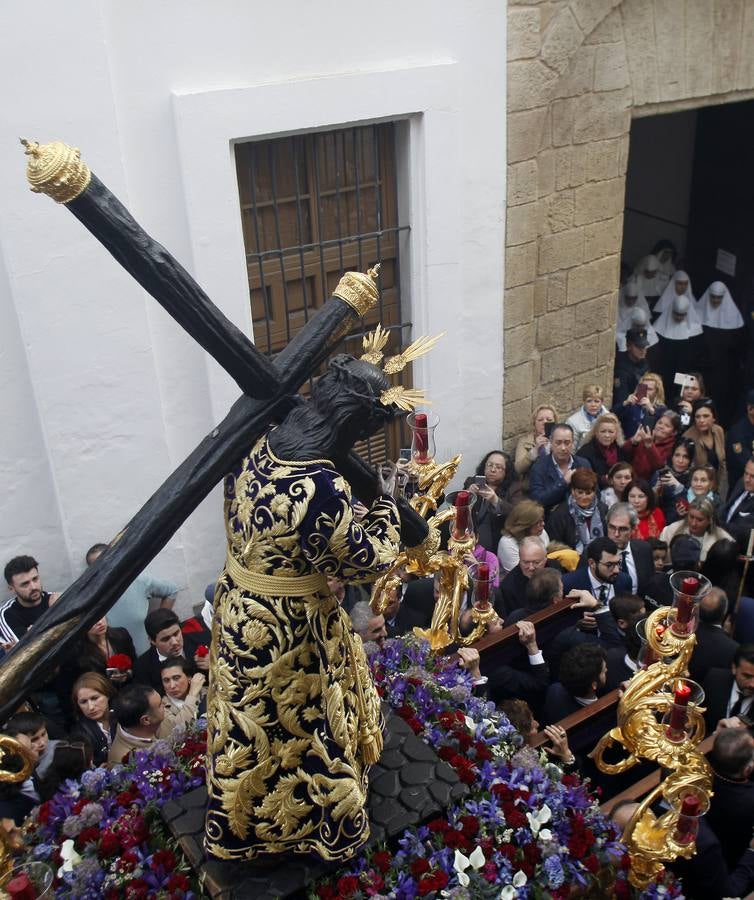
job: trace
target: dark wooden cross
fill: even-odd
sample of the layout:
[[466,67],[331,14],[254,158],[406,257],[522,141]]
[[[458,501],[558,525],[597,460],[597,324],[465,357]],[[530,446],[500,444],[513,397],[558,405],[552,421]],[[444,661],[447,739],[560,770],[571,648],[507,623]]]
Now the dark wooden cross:
[[[242,459],[271,422],[281,420],[295,403],[304,402],[296,393],[358,319],[358,309],[338,296],[331,297],[273,361],[269,360],[220,312],[182,266],[162,246],[147,235],[117,198],[78,160],[78,151],[58,143],[43,148],[26,144],[32,159],[28,173],[33,189],[45,192],[62,202],[179,324],[218,361],[244,391],[220,424],[215,427],[132,518],[94,565],[86,569],[0,663],[0,721],[4,721],[35,686],[47,680],[57,661],[108,610],[218,482]],[[334,463],[361,499],[370,504],[378,491],[375,471],[352,451]],[[422,543],[428,532],[427,523],[404,501],[399,501],[402,539],[409,547]]]

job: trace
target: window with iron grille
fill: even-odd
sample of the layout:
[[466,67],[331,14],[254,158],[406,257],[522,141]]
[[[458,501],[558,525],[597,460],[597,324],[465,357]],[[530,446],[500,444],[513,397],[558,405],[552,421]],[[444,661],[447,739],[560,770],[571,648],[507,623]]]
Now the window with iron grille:
[[[409,230],[408,224],[399,224],[396,179],[396,128],[392,122],[238,144],[235,149],[236,165],[255,344],[270,356],[280,351],[333,292],[344,270],[365,271],[377,261],[381,262],[379,284],[380,302],[345,340],[345,350],[357,356],[361,353],[361,336],[380,322],[393,333],[387,349],[391,352],[410,340],[410,325],[401,316],[399,235]],[[397,457],[397,449],[405,443],[397,424],[360,449],[374,461]],[[410,385],[410,371],[403,372],[402,384]]]

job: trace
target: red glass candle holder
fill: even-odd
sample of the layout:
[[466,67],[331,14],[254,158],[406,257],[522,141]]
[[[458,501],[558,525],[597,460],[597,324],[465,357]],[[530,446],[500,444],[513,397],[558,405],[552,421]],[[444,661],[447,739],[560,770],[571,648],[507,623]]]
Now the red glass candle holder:
[[436,452],[435,438],[434,433],[440,419],[436,414],[429,412],[416,412],[408,415],[406,421],[412,433],[412,443],[411,448],[412,460],[420,465],[432,462]]
[[481,611],[488,610],[493,599],[493,582],[497,572],[486,563],[478,563],[469,567],[469,574],[472,584],[472,602],[473,606]]
[[704,691],[698,683],[686,678],[679,678],[665,685],[664,692],[672,694],[672,703],[668,711],[664,716],[662,721],[667,739],[674,743],[683,743],[691,733],[693,724],[689,716],[689,710],[698,706],[704,701]]
[[[646,631],[646,624],[649,618],[643,618],[637,622],[635,628],[639,641],[640,645],[636,660],[639,667],[645,669],[654,663],[660,661],[662,658],[660,654],[653,650],[649,643]],[[655,626],[655,631],[659,638],[665,630],[666,626],[661,624]]]
[[673,603],[669,618],[671,631],[677,637],[687,637],[696,631],[699,619],[699,606],[702,599],[710,589],[711,585],[710,581],[699,573],[690,571],[679,571],[670,576],[670,584],[673,591]]
[[709,798],[705,793],[689,786],[683,793],[671,800],[671,807],[679,814],[676,825],[670,839],[678,845],[685,846],[695,841],[697,837],[701,818],[709,809]]
[[452,528],[452,538],[457,541],[469,540],[475,531],[472,517],[472,511],[478,497],[467,490],[460,490],[447,495],[447,501],[455,507],[455,518]]

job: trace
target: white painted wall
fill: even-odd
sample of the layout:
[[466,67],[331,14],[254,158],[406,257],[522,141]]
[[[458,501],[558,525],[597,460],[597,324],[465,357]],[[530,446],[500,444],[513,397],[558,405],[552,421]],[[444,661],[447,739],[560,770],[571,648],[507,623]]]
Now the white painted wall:
[[[416,381],[427,388],[443,421],[438,432],[439,455],[464,452],[468,471],[486,449],[499,445],[502,428],[502,303],[505,189],[505,5],[492,0],[368,4],[362,0],[265,4],[223,0],[207,3],[82,0],[64,15],[52,0],[12,5],[0,35],[0,77],[6,88],[0,112],[0,365],[4,438],[0,443],[0,553],[3,562],[22,551],[38,555],[47,587],[63,588],[81,571],[85,549],[94,541],[111,538],[227,409],[238,391],[226,376],[124,272],[65,209],[28,191],[18,137],[64,140],[81,148],[84,159],[145,227],[187,267],[233,322],[249,332],[248,298],[232,158],[233,141],[383,118],[406,119],[406,184],[401,204],[411,215],[408,282],[415,332],[449,330],[442,351],[418,365]],[[180,611],[187,611],[222,564],[224,549],[220,499],[215,490],[149,568],[181,584]]]

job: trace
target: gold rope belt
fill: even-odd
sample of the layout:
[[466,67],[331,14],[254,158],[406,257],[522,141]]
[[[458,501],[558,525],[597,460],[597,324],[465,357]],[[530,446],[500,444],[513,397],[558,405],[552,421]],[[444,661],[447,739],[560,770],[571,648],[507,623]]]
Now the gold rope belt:
[[303,597],[317,593],[330,594],[326,577],[321,574],[317,574],[287,577],[288,576],[273,576],[252,572],[246,568],[228,552],[226,556],[225,568],[237,586],[245,590],[265,596],[278,596]]

